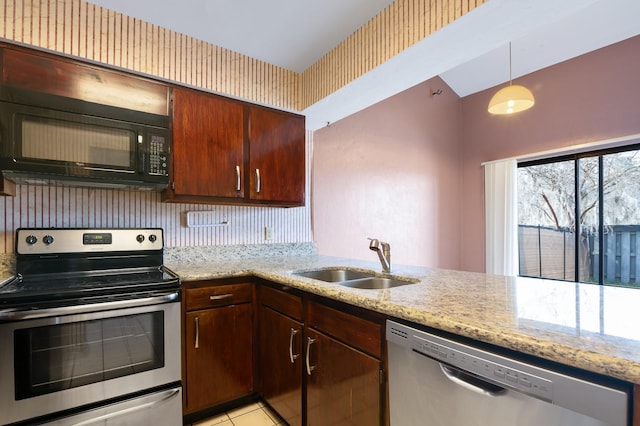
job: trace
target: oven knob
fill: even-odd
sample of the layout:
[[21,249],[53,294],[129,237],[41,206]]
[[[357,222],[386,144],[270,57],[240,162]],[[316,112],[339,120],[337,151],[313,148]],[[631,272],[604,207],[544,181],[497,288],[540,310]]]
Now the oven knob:
[[37,242],[37,238],[33,235],[30,235],[26,237],[26,242],[28,245],[32,245],[36,243]]
[[51,235],[45,235],[43,238],[43,243],[47,245],[49,245],[53,243],[54,239]]
[[157,239],[156,235],[154,234],[150,234],[148,238],[150,242],[154,243]]
[[138,234],[136,238],[136,240],[140,243],[142,243],[143,242],[145,238],[144,235],[140,234]]

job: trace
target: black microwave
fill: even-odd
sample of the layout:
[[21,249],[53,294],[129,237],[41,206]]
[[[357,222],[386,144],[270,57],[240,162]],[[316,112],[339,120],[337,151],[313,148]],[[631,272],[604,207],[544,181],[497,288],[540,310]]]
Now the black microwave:
[[28,102],[23,101],[19,96],[9,100],[4,96],[0,97],[0,170],[4,177],[17,183],[48,184],[146,190],[161,190],[167,187],[169,180],[169,162],[170,140],[169,117],[154,114],[45,94],[33,96],[27,96]]

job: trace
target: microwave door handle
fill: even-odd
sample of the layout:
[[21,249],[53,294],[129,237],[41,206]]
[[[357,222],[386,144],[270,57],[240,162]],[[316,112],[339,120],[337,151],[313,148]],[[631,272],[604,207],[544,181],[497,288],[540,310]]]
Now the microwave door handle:
[[147,174],[146,165],[146,158],[143,142],[144,142],[144,138],[142,134],[138,134],[137,137],[138,169],[139,173],[143,174]]

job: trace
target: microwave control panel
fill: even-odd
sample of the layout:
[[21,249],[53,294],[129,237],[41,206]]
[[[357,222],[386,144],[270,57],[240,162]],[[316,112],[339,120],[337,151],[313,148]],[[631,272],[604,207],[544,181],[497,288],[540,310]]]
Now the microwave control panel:
[[164,176],[168,175],[168,141],[166,137],[161,135],[150,135],[149,148],[149,174],[154,175],[159,175]]

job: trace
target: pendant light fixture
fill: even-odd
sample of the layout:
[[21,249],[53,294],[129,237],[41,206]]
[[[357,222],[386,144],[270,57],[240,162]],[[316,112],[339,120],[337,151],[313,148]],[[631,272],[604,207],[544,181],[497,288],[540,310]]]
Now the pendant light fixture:
[[511,42],[509,42],[509,86],[501,89],[491,98],[488,108],[488,112],[492,114],[503,115],[510,114],[526,110],[533,106],[535,102],[532,92],[524,86],[512,84],[512,75]]

